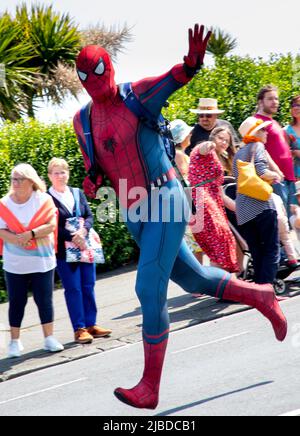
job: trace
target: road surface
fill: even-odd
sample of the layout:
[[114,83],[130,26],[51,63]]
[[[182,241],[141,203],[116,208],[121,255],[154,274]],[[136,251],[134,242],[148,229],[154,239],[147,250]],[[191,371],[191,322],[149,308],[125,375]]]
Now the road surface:
[[255,311],[245,312],[182,330],[171,334],[161,388],[160,404],[156,411],[142,411],[131,408],[119,402],[113,395],[113,389],[118,386],[133,387],[139,379],[143,368],[141,343],[133,344],[78,361],[58,366],[9,381],[0,384],[0,416],[137,416],[261,416],[300,415],[300,296],[281,303],[289,322],[289,335],[283,344],[277,342],[268,321]]

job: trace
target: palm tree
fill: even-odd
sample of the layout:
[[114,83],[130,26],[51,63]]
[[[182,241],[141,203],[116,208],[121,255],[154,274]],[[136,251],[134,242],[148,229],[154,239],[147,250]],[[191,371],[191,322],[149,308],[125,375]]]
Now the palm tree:
[[46,98],[57,104],[61,104],[66,96],[70,94],[77,97],[82,89],[75,70],[75,60],[81,48],[88,44],[99,44],[106,48],[114,58],[124,48],[124,43],[130,40],[130,29],[125,25],[123,29],[116,29],[112,28],[108,30],[102,25],[97,25],[81,32],[68,14],[62,14],[54,11],[52,6],[47,6],[35,4],[29,9],[24,2],[17,9],[14,20],[6,13],[1,19],[2,23],[0,29],[0,63],[5,65],[6,85],[0,89],[0,114],[1,118],[17,119],[24,113],[34,118],[35,112],[35,101],[39,98]]
[[25,39],[31,47],[30,52],[30,60],[27,67],[38,69],[39,75],[35,77],[35,88],[24,86],[24,92],[27,97],[27,110],[29,116],[34,117],[34,98],[41,97],[51,98],[60,104],[65,96],[65,90],[59,86],[55,87],[55,79],[57,68],[62,65],[66,66],[70,66],[74,65],[74,60],[80,48],[80,34],[75,24],[68,14],[62,14],[55,12],[51,6],[33,5],[29,12],[27,6],[24,2],[20,7],[17,7],[15,21],[17,25],[22,32]]
[[29,89],[33,89],[34,85],[34,75],[37,69],[28,67],[31,58],[30,51],[30,46],[25,42],[21,40],[20,31],[14,24],[9,15],[6,13],[0,17],[0,58],[1,72],[0,95],[0,118],[15,121],[20,118],[22,114],[26,112],[26,104],[22,88],[26,85]]
[[102,24],[98,24],[90,27],[88,29],[81,31],[81,42],[82,46],[89,45],[99,45],[105,48],[109,52],[113,59],[116,59],[117,53],[124,51],[124,43],[128,43],[132,40],[131,29],[125,24],[123,28],[117,28],[113,26],[108,29]]
[[[76,98],[82,91],[82,85],[78,78],[75,66],[75,58],[74,62],[68,63],[59,61],[57,65],[53,69],[50,75],[43,77],[41,76],[39,80],[40,82],[39,87],[43,87],[43,89],[47,89],[47,96],[56,104],[60,104],[63,98],[70,94]],[[126,25],[121,29],[116,29],[112,27],[108,30],[102,25],[98,24],[80,32],[80,49],[86,45],[100,45],[105,48],[109,52],[113,59],[116,59],[118,53],[123,51],[124,47],[124,43],[131,40],[130,30]]]
[[213,55],[217,59],[225,57],[230,51],[234,50],[237,46],[237,39],[233,38],[230,34],[221,29],[216,27],[216,28],[212,27],[210,30],[212,31],[212,35],[208,43],[207,52]]

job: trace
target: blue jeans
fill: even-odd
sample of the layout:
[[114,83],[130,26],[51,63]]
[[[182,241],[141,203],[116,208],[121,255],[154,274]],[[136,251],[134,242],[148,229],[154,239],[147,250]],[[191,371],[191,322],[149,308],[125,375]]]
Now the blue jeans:
[[65,291],[65,298],[69,314],[74,331],[76,331],[81,328],[87,328],[96,325],[97,309],[94,290],[96,279],[96,268],[95,264],[75,263],[67,263],[65,260],[57,259],[57,269]]

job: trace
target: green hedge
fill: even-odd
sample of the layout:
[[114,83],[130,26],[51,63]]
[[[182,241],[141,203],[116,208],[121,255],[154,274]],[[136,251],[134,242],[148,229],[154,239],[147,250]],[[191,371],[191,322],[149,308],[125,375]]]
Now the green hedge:
[[272,55],[269,60],[255,59],[248,57],[243,58],[234,56],[218,60],[215,67],[205,68],[186,86],[173,95],[170,99],[170,106],[164,113],[170,120],[181,118],[191,125],[195,124],[197,116],[190,112],[189,108],[196,108],[200,97],[207,98],[217,98],[220,108],[225,110],[224,118],[231,122],[237,128],[249,116],[255,112],[256,106],[256,98],[259,90],[266,84],[274,84],[279,88],[281,104],[277,119],[284,124],[290,122],[290,100],[293,95],[300,93],[300,57],[294,59],[292,56]]
[[[32,121],[15,123],[7,122],[0,129],[0,197],[4,196],[8,190],[10,182],[9,181],[11,169],[17,164],[23,162],[30,163],[48,183],[47,172],[47,167],[50,160],[54,156],[66,159],[70,166],[71,174],[70,185],[81,187],[85,176],[85,172],[81,155],[73,128],[71,124],[61,124],[45,125],[33,120]],[[101,224],[95,220],[95,228],[101,236],[103,243],[106,259],[106,264],[98,269],[103,270],[110,270],[122,265],[126,264],[133,260],[137,259],[138,250],[135,243],[128,232],[124,223],[111,223]],[[95,217],[99,200],[89,202]],[[2,290],[4,285],[1,264],[0,267],[0,290]],[[0,294],[0,303],[3,298],[3,294]]]

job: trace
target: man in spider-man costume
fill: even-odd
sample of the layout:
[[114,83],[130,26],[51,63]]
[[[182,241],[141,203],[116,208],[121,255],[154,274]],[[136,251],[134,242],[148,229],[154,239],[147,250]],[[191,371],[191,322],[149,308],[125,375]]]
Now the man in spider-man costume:
[[[120,180],[126,181],[127,191],[121,195],[120,202],[126,217],[127,226],[140,248],[140,256],[137,274],[136,291],[141,304],[143,315],[143,337],[145,364],[143,376],[139,384],[131,389],[118,388],[114,391],[117,398],[127,404],[137,408],[155,409],[158,403],[160,381],[169,332],[169,321],[167,305],[167,286],[170,278],[187,292],[194,293],[204,293],[215,297],[242,303],[256,308],[271,321],[277,339],[283,342],[287,332],[287,323],[278,303],[272,286],[248,283],[234,279],[225,271],[200,265],[187,247],[183,239],[186,223],[184,218],[180,221],[170,214],[170,220],[163,220],[161,207],[168,202],[172,213],[179,206],[184,210],[188,202],[166,153],[160,134],[149,128],[128,109],[120,95],[119,89],[114,80],[114,69],[109,55],[103,48],[96,46],[87,46],[81,52],[77,60],[77,71],[82,84],[92,98],[91,122],[96,161],[102,172],[106,174],[118,194],[125,190],[119,188]],[[177,90],[189,82],[202,66],[210,34],[204,35],[204,27],[196,25],[194,30],[189,29],[189,53],[184,58],[184,63],[175,66],[167,73],[159,77],[145,79],[132,84],[133,91],[147,109],[158,117],[168,97]],[[125,198],[131,188],[142,187],[150,193],[152,188],[156,187],[159,193],[159,201],[153,202],[150,195],[140,200],[140,204],[148,203],[149,219],[132,220],[127,208],[133,204]],[[83,150],[86,143],[79,112],[74,117],[74,125],[86,164],[86,169],[89,170],[89,161]],[[94,185],[88,177],[84,183],[85,191],[93,196],[101,183],[100,174]],[[175,198],[167,194],[169,190],[177,193]],[[157,219],[152,219],[150,212],[154,214]]]

